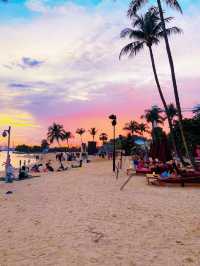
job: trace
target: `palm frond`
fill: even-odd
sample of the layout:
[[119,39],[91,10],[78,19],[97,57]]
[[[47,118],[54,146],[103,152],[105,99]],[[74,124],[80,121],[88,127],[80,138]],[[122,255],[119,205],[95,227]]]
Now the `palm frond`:
[[134,17],[138,10],[149,1],[147,0],[132,0],[129,5],[128,11],[127,12],[127,16],[131,18]]
[[120,60],[122,56],[125,55],[129,54],[129,57],[133,57],[134,56],[142,49],[143,49],[144,45],[144,42],[135,41],[135,42],[130,43],[123,48],[120,53],[119,58]]
[[129,28],[125,28],[125,29],[121,31],[120,36],[120,38],[124,38],[128,36],[129,38],[133,30],[134,29]]
[[182,12],[183,14],[182,9],[180,5],[177,0],[165,0],[166,4],[170,6],[170,7],[175,9],[178,10],[181,14]]
[[[181,29],[177,27],[170,27],[172,28],[167,28],[166,30],[166,34],[169,36],[173,34],[181,34],[183,32],[182,29]],[[164,36],[164,32],[162,31],[158,33],[157,36],[159,38],[163,38]]]

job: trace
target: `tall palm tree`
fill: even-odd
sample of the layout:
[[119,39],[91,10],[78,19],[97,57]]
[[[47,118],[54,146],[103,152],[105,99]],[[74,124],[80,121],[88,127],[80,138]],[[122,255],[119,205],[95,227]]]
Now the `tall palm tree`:
[[83,128],[79,128],[76,130],[76,134],[80,135],[81,141],[82,144],[82,136],[85,132],[85,129]]
[[99,137],[99,140],[102,141],[102,144],[105,144],[108,139],[108,135],[105,133],[101,133]]
[[69,148],[69,139],[73,137],[72,133],[69,131],[65,131],[64,134],[64,140],[68,141],[67,142],[68,150]]
[[64,139],[64,135],[65,131],[64,130],[63,125],[58,124],[54,123],[53,124],[53,125],[48,128],[47,137],[47,139],[51,142],[49,143],[53,143],[56,140],[60,146],[60,142],[59,141]]
[[126,123],[124,128],[122,129],[129,131],[133,137],[134,133],[138,133],[139,131],[139,125],[137,121],[131,120],[130,122]]
[[[166,101],[164,97],[158,77],[154,57],[152,46],[154,45],[158,45],[160,41],[164,36],[161,21],[160,21],[158,8],[150,8],[143,16],[139,16],[135,14],[130,17],[133,19],[133,28],[128,28],[124,29],[121,33],[121,37],[123,38],[128,36],[131,39],[136,40],[128,44],[121,50],[120,57],[123,55],[129,54],[130,57],[137,55],[137,53],[143,49],[145,44],[149,51],[151,62],[155,80],[159,94],[167,116],[169,126],[171,133],[173,130],[171,121],[169,116],[168,118],[168,109]],[[170,35],[174,33],[179,33],[182,31],[176,27],[172,27],[166,29],[167,34]],[[174,18],[171,17],[165,18],[165,22],[168,23]],[[175,147],[175,139],[172,133],[172,141],[174,144],[173,146]]]
[[[164,16],[164,12],[163,12],[161,0],[154,0],[158,3],[157,4],[161,21],[161,24],[163,32],[168,59],[170,67],[171,77],[173,86],[176,105],[177,110],[179,119],[179,126],[183,143],[185,149],[186,155],[192,162],[192,160],[185,137],[182,122],[182,115],[180,102],[177,84],[176,79],[174,64],[170,47],[168,37],[166,26],[166,22]],[[130,17],[134,17],[136,12],[145,4],[150,1],[146,0],[132,0],[129,6],[129,8],[127,14]],[[181,13],[182,13],[182,9],[177,0],[162,0],[164,2],[169,6],[177,10]]]
[[89,132],[92,136],[93,142],[94,142],[95,135],[96,135],[98,131],[97,130],[96,128],[90,128],[92,129],[88,130]]

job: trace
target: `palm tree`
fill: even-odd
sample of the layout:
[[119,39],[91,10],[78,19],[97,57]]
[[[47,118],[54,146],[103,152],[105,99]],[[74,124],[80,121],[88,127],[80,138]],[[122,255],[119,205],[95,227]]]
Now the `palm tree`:
[[104,145],[108,139],[108,135],[105,133],[101,133],[99,137],[99,140],[103,142],[101,143]]
[[138,132],[139,134],[143,136],[143,135],[145,132],[149,133],[148,128],[149,128],[147,124],[143,123],[139,123],[138,128],[139,131]]
[[[164,17],[164,12],[163,12],[161,0],[157,0],[156,0],[158,8],[161,21],[161,25],[163,32],[168,59],[170,67],[171,75],[171,77],[173,85],[175,99],[179,120],[179,126],[183,143],[185,149],[186,155],[192,162],[192,159],[189,152],[187,143],[185,137],[182,122],[183,118],[182,117],[181,107],[180,102],[178,90],[176,79],[174,64],[170,47],[168,37],[166,26],[166,21]],[[130,18],[134,17],[136,12],[145,4],[150,1],[146,0],[132,0],[129,6],[129,8],[127,14]],[[176,9],[177,10],[181,13],[182,13],[182,9],[177,0],[162,0],[163,1],[172,8]]]
[[64,134],[64,140],[68,141],[67,142],[68,150],[69,148],[69,139],[73,137],[72,133],[69,131],[65,131]]
[[92,129],[88,130],[91,135],[92,135],[93,141],[94,142],[95,135],[97,134],[97,129],[95,128],[90,128]]
[[[173,126],[174,123],[174,119],[177,117],[178,113],[176,108],[173,103],[170,103],[168,106],[168,116],[170,119],[172,123]],[[167,118],[167,115],[166,116]]]
[[122,129],[129,131],[133,137],[134,133],[138,133],[139,131],[139,126],[138,122],[137,122],[133,120],[129,121],[131,122],[126,123],[124,128]]
[[[142,16],[135,15],[130,17],[133,19],[133,28],[128,28],[124,29],[121,33],[121,37],[123,38],[128,36],[131,39],[136,40],[128,44],[121,50],[120,57],[125,54],[129,54],[130,57],[137,55],[137,53],[143,49],[145,44],[149,51],[153,71],[155,80],[160,97],[166,113],[171,133],[172,131],[172,124],[170,119],[168,116],[168,109],[166,101],[164,97],[158,77],[152,47],[154,45],[158,45],[160,41],[164,36],[161,22],[159,17],[159,13],[158,8],[151,8]],[[182,31],[176,27],[166,28],[167,35],[170,35],[174,33],[179,33]],[[174,18],[171,17],[165,18],[165,22],[168,23]],[[175,139],[172,133],[172,140],[175,145]]]
[[49,147],[49,143],[48,143],[47,139],[42,139],[41,144],[41,148],[44,149],[45,149]]
[[85,129],[83,128],[79,128],[76,130],[76,134],[79,134],[81,139],[81,144],[82,142],[82,136],[85,132]]
[[161,115],[163,111],[157,106],[152,106],[152,108],[150,109],[145,110],[145,114],[141,116],[141,118],[145,118],[147,122],[147,123],[151,123],[152,127],[152,136],[154,142],[155,139],[154,131],[155,129],[158,125],[159,124],[163,124],[164,120],[164,117]]
[[60,145],[59,141],[64,139],[64,135],[65,131],[64,130],[63,125],[58,124],[54,123],[53,124],[53,125],[48,128],[47,139],[51,142],[49,143],[53,143],[56,140],[58,143]]

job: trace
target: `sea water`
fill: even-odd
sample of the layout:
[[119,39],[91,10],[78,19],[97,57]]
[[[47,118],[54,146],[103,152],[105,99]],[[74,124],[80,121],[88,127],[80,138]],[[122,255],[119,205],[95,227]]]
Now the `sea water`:
[[[12,164],[14,168],[19,168],[20,164],[20,159],[23,166],[24,162],[25,162],[27,166],[29,160],[31,165],[32,164],[36,161],[35,159],[35,155],[29,154],[18,154],[11,152],[10,151],[11,163]],[[0,171],[4,171],[5,169],[4,163],[6,162],[7,154],[6,150],[5,152],[3,151],[4,152],[0,152]]]

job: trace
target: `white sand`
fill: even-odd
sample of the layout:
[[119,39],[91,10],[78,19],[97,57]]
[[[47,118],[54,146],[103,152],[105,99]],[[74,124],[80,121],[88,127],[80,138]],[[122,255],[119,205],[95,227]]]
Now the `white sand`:
[[[200,187],[159,187],[146,185],[144,177],[133,177],[123,191],[118,190],[127,177],[121,173],[117,182],[111,171],[111,162],[105,161],[95,161],[80,169],[73,169],[66,172],[43,174],[38,178],[8,184],[0,183],[0,266],[10,266],[14,265],[21,266],[51,266],[82,266],[87,265],[110,266],[177,266],[200,265]],[[6,190],[12,190],[13,194],[5,195]]]

